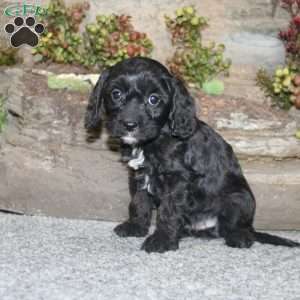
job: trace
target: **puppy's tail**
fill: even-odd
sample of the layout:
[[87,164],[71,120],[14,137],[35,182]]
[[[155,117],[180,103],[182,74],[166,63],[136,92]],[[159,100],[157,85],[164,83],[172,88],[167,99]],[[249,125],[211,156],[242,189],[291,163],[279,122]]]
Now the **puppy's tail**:
[[266,244],[270,244],[279,246],[294,247],[300,247],[300,243],[293,241],[289,239],[283,238],[273,235],[266,233],[258,232],[254,231],[253,233],[256,241],[260,243]]

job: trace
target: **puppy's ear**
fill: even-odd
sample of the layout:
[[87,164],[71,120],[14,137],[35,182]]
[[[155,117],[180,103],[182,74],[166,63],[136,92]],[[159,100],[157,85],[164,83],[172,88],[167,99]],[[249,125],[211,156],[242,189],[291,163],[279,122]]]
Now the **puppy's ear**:
[[169,122],[172,135],[183,139],[189,137],[194,131],[196,124],[196,111],[194,101],[187,90],[182,82],[179,79],[173,78],[171,80],[172,84],[171,87],[173,91],[173,98],[171,111],[169,115]]
[[88,105],[86,110],[85,119],[85,128],[88,130],[98,129],[101,125],[102,116],[103,110],[103,86],[109,74],[109,70],[108,69],[103,71],[98,80],[90,95]]

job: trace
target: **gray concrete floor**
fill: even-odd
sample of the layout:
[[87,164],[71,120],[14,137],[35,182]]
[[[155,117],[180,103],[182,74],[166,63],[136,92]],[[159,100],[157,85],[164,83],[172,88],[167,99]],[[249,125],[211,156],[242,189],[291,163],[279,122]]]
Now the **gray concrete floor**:
[[[95,221],[71,220],[40,217],[29,217],[0,214],[0,300],[37,300],[41,299],[54,300],[137,299],[141,300],[154,299],[173,299],[256,300],[262,299],[271,300],[300,300],[300,249],[294,249],[256,244],[250,249],[233,249],[225,246],[222,240],[208,241],[190,238],[182,241],[178,251],[161,254],[147,254],[139,249],[143,240],[139,238],[121,239],[112,232],[115,223]],[[277,232],[277,234],[300,241],[300,232]]]

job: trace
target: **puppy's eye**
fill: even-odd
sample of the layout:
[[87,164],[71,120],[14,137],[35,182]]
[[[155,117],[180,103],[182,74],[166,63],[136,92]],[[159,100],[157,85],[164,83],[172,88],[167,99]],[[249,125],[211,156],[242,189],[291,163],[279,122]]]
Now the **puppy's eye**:
[[122,97],[122,92],[118,89],[114,89],[111,93],[111,95],[112,99],[117,101],[121,99]]
[[148,103],[153,106],[157,105],[160,101],[159,97],[157,95],[153,94],[151,95],[150,96],[148,100]]

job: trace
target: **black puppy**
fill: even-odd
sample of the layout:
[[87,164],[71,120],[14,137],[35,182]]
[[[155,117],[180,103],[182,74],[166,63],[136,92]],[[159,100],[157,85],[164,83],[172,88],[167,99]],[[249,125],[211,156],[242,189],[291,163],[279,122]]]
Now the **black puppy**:
[[300,246],[297,242],[263,233],[256,232],[252,226],[255,212],[255,198],[241,170],[240,166],[231,146],[209,126],[196,118],[194,101],[182,83],[173,77],[162,64],[147,58],[131,58],[123,61],[103,72],[90,97],[85,120],[85,125],[88,130],[99,128],[104,115],[106,126],[111,136],[119,138],[123,144],[123,152],[127,158],[130,151],[128,166],[132,169],[129,182],[132,199],[129,208],[129,220],[116,227],[115,232],[121,237],[136,236],[146,236],[150,225],[153,207],[157,207],[157,222],[155,232],[144,241],[142,248],[148,252],[161,252],[178,249],[179,239],[185,236],[223,237],[227,245],[232,247],[249,248],[255,241],[292,247]]

